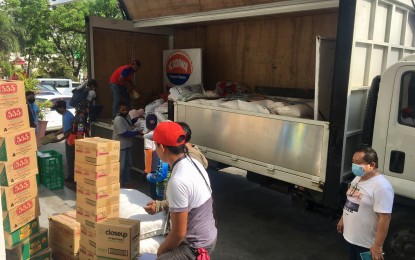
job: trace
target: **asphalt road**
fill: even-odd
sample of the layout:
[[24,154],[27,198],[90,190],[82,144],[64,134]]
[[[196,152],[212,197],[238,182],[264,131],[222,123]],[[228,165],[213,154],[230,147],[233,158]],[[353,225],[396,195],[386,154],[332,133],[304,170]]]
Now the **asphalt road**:
[[337,220],[332,220],[320,213],[306,210],[304,207],[292,205],[290,196],[260,186],[245,179],[245,172],[234,168],[229,168],[219,171],[208,169],[213,189],[217,222],[219,235],[216,248],[211,259],[296,259],[347,259],[347,249],[342,236],[337,233],[336,228]]

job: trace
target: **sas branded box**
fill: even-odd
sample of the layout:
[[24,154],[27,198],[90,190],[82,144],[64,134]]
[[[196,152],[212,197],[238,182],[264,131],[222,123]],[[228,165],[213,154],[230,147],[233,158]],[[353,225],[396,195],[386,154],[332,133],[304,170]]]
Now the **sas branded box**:
[[80,223],[75,219],[63,214],[53,216],[49,217],[49,232],[50,244],[54,246],[51,247],[56,248],[56,247],[64,249],[73,255],[78,254],[80,245],[80,241],[81,231]]
[[37,196],[38,192],[37,182],[36,175],[33,175],[22,181],[17,182],[8,187],[1,187],[1,197],[2,211],[6,211],[12,208],[16,205],[24,202]]
[[38,196],[15,206],[8,211],[3,211],[2,213],[3,219],[3,223],[4,231],[9,232],[13,232],[25,225],[27,223],[36,218],[40,215],[40,210]]
[[7,232],[4,232],[5,242],[6,248],[9,249],[13,248],[16,245],[27,238],[34,234],[38,232],[40,228],[39,220],[40,219],[36,218],[35,219],[26,224],[17,230],[11,233]]
[[84,185],[77,183],[76,204],[84,204],[94,206],[98,208],[110,205],[115,203],[119,204],[120,200],[120,183],[110,184],[112,185],[97,187]]
[[7,108],[17,106],[25,106],[26,104],[25,90],[24,83],[23,81],[6,81],[0,80],[0,109],[5,108]]
[[97,224],[96,234],[98,242],[96,246],[97,257],[104,257],[116,259],[125,259],[127,260],[134,259],[138,256],[139,252],[139,240],[140,222],[136,220],[127,219],[119,218],[115,218],[109,219]]
[[0,116],[1,120],[0,135],[2,135],[23,130],[25,129],[29,129],[30,125],[29,124],[29,118],[28,113],[29,113],[28,109],[26,105],[21,105],[23,106],[13,106],[4,108],[0,108]]
[[22,157],[36,152],[37,148],[36,137],[34,128],[30,128],[20,131],[14,132],[6,134],[0,134],[0,161],[8,161],[18,157]]
[[75,162],[75,181],[78,184],[93,186],[99,187],[119,183],[120,162],[111,163],[111,164],[98,165],[86,164],[88,163]]
[[34,152],[26,156],[16,158],[6,162],[0,161],[0,186],[10,186],[18,182],[26,179],[33,175],[37,175],[38,171],[36,153]]
[[114,163],[119,162],[120,156],[120,142],[112,140],[95,137],[95,138],[76,139],[75,144],[75,161],[96,165],[101,165]]

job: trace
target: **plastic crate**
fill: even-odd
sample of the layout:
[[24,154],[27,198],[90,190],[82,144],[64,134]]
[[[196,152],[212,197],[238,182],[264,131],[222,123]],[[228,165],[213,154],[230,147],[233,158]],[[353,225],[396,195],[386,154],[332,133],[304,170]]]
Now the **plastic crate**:
[[41,183],[50,190],[56,190],[63,189],[64,185],[64,179],[62,171],[60,174],[51,175],[47,175],[41,176]]
[[38,152],[37,156],[38,160],[38,167],[41,180],[44,175],[54,175],[63,173],[62,155],[59,153],[53,150],[50,151],[48,151]]

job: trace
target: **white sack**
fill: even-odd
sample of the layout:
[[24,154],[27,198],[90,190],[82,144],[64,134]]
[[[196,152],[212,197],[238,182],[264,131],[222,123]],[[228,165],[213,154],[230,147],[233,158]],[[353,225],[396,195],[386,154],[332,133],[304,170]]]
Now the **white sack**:
[[301,118],[312,118],[314,114],[314,111],[312,107],[313,106],[313,102],[309,102],[311,103],[303,104],[299,104],[281,107],[275,109],[278,114],[283,116],[287,116]]
[[164,242],[165,238],[164,236],[156,236],[154,237],[149,238],[141,240],[140,241],[140,255],[145,253],[152,254],[157,254],[158,249],[160,245]]

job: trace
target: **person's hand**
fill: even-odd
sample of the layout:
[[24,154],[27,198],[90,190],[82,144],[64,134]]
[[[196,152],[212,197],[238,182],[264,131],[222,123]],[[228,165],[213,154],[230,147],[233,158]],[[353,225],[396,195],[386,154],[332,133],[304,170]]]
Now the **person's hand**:
[[372,257],[373,260],[382,260],[384,259],[384,255],[382,247],[374,245],[373,244],[370,248],[370,250]]
[[337,229],[338,233],[342,234],[343,233],[344,223],[343,225],[343,220],[341,217],[339,221],[337,224]]
[[145,211],[149,214],[152,215],[154,215],[156,212],[156,202],[154,201],[149,202],[146,206],[144,206]]

